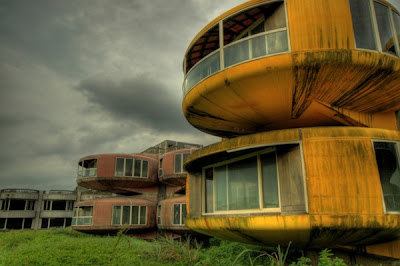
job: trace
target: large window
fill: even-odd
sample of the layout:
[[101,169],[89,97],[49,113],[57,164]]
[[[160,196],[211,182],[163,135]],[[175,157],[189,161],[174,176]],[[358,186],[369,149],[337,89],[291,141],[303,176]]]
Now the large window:
[[132,206],[126,205],[118,206],[120,205],[116,206],[113,206],[112,219],[112,225],[146,225],[147,207],[145,206]]
[[379,2],[371,0],[349,0],[352,16],[353,25],[356,47],[364,49],[375,50],[394,55],[400,56],[399,37],[399,31],[397,24],[398,24],[399,16],[396,12],[389,7]]
[[178,153],[180,154],[175,154],[174,159],[174,172],[175,174],[180,173],[186,173],[186,172],[183,167],[183,165],[187,158],[190,154],[191,153]]
[[35,202],[35,200],[12,199],[2,199],[4,200],[0,200],[0,205],[1,211],[27,211],[34,210]]
[[285,5],[284,1],[275,1],[270,3],[266,3],[244,10],[225,19],[212,27],[201,36],[193,45],[187,54],[184,63],[184,72],[186,75],[183,86],[184,96],[198,83],[204,79],[225,68],[250,60],[261,57],[288,52],[289,46]]
[[275,148],[269,148],[265,150],[228,161],[210,166],[204,169],[205,183],[204,181],[205,189],[205,212],[207,213],[257,209],[268,209],[272,211],[278,211],[280,206],[279,199],[278,177],[276,154]]
[[73,209],[74,201],[62,200],[44,200],[42,209],[44,210],[53,211],[72,211]]
[[78,171],[77,176],[78,178],[87,177],[93,177],[97,176],[97,159],[85,159],[87,160],[83,160],[78,163]]
[[146,178],[148,177],[148,173],[149,163],[147,160],[143,160],[130,158],[118,158],[116,159],[115,170],[115,176],[133,177]]
[[72,220],[72,225],[81,226],[88,226],[92,225],[93,217],[93,206],[82,206],[74,208],[74,216]]
[[386,212],[400,212],[400,175],[399,168],[398,147],[398,143],[392,142],[374,142],[375,153],[380,177],[383,196]]
[[176,225],[184,225],[184,220],[186,217],[187,213],[186,208],[186,204],[173,204],[173,224]]

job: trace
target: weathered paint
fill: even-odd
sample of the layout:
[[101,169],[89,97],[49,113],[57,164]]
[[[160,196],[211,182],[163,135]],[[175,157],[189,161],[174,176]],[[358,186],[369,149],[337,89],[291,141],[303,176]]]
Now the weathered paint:
[[[351,15],[348,0],[311,0],[307,1],[297,0],[286,0],[287,15],[291,49],[290,53],[271,56],[248,61],[223,70],[205,79],[198,84],[185,96],[182,106],[185,117],[195,127],[207,133],[224,137],[231,137],[269,130],[310,126],[323,126],[346,125],[397,129],[397,124],[394,118],[394,111],[400,109],[400,58],[373,51],[355,49]],[[212,25],[236,12],[265,1],[250,1],[223,14],[204,28],[190,45]],[[387,113],[388,119],[382,119],[382,113]],[[317,102],[318,108],[312,105]]]
[[[210,161],[206,158],[221,158],[226,151],[294,142],[301,143],[303,153],[308,204],[308,213],[296,215],[284,215],[273,213],[254,213],[245,215],[235,214],[216,215],[208,214],[194,217],[191,213],[186,223],[189,228],[204,233],[233,240],[271,245],[282,244],[288,244],[289,239],[295,246],[326,246],[360,244],[364,245],[392,240],[400,236],[400,214],[384,214],[380,180],[371,140],[400,141],[400,131],[351,127],[321,127],[313,128],[291,129],[254,134],[223,141],[206,147],[193,154],[188,158],[186,166],[189,172],[193,171],[197,172]],[[202,200],[189,195],[191,202]]]

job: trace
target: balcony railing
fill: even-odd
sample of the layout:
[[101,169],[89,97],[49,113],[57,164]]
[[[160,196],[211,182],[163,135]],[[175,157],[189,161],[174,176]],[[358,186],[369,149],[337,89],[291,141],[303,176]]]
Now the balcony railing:
[[219,49],[204,58],[193,66],[186,76],[183,87],[184,96],[197,84],[208,77],[219,71],[237,64],[258,58],[286,52],[289,51],[288,37],[286,28],[284,28],[253,35],[227,45],[223,48],[223,63],[220,62],[220,51]]
[[92,225],[93,216],[82,216],[78,217],[73,217],[72,220],[72,225],[75,226],[88,226]]
[[77,172],[77,176],[78,180],[80,178],[89,177],[93,177],[97,176],[97,168],[88,168]]

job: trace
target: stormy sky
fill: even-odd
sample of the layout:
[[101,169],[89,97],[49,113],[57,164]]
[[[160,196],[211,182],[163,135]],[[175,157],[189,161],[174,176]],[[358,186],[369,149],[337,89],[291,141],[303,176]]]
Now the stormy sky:
[[[212,0],[99,0],[93,1],[81,0],[56,1],[52,0],[0,0],[0,188],[75,189],[77,162],[82,156],[100,153],[128,153],[139,152],[166,139],[204,144],[214,143],[220,139],[205,134],[191,127],[184,118],[181,110],[182,66],[183,55],[192,38],[211,20],[223,12],[245,1],[241,0],[218,1]],[[400,9],[400,0],[391,1]]]

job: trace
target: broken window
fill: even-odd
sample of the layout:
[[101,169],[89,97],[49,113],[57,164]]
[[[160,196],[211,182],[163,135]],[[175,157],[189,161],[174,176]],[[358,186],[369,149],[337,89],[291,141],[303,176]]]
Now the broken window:
[[78,172],[77,176],[78,178],[87,177],[93,177],[97,176],[97,159],[87,159],[80,161],[78,164]]
[[72,219],[72,225],[82,226],[83,225],[92,225],[93,217],[93,206],[81,206],[74,208],[74,216]]

